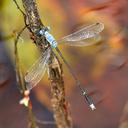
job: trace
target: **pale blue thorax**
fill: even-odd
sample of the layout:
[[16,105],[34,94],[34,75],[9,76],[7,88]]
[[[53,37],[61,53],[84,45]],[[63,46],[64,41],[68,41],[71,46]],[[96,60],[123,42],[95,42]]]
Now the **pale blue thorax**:
[[43,29],[39,31],[40,35],[46,36],[45,37],[46,39],[54,49],[55,48],[57,47],[57,43],[55,39],[52,34],[49,33],[48,30],[45,30]]

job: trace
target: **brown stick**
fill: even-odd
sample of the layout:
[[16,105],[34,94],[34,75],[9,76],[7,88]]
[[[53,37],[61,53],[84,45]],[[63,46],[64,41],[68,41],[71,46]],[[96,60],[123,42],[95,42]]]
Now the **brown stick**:
[[[51,87],[52,99],[51,98],[54,115],[54,118],[56,122],[57,127],[60,128],[72,128],[72,121],[69,113],[68,112],[67,102],[66,102],[65,98],[65,94],[64,83],[62,75],[62,67],[57,57],[58,56],[53,55],[53,53],[52,52],[49,64],[49,79],[51,83]],[[48,42],[44,41],[44,37],[39,37],[36,32],[42,28],[44,26],[41,21],[39,15],[37,8],[37,5],[35,0],[22,0],[24,8],[25,8],[26,16],[29,26],[29,30],[33,36],[34,37],[33,39],[36,44],[42,51],[42,53],[45,49],[46,43]]]
[[[15,67],[16,73],[16,78],[19,88],[21,94],[23,95],[25,94],[23,94],[26,89],[25,83],[22,71],[20,65],[19,59],[18,48],[18,41],[22,33],[25,29],[27,26],[25,26],[18,34],[16,37],[15,41],[14,42],[14,47],[15,45],[14,50],[15,59],[15,63],[16,69]],[[28,106],[28,113],[29,117],[28,128],[37,128],[36,122],[34,116],[33,112],[32,111],[31,107]]]

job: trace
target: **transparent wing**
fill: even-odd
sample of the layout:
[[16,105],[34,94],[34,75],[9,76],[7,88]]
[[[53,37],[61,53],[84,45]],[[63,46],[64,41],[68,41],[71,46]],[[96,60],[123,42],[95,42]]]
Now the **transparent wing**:
[[28,90],[30,90],[37,85],[38,82],[40,81],[44,74],[46,70],[46,66],[50,57],[51,50],[49,47],[39,58],[32,66],[28,71],[25,76],[25,80],[27,84],[28,85],[26,85]]
[[101,36],[99,35],[97,35],[97,36],[83,40],[79,41],[75,41],[65,42],[65,44],[67,44],[71,46],[75,46],[80,47],[85,46],[89,46],[93,45],[97,43],[101,40]]
[[74,46],[79,46],[77,45],[82,46],[84,45],[87,46],[91,44],[87,41],[85,40],[88,39],[92,38],[96,40],[99,39],[99,34],[104,28],[104,24],[100,23],[96,23],[91,25],[90,25],[83,28],[67,36],[66,36],[60,40],[59,39],[59,44],[63,43]]

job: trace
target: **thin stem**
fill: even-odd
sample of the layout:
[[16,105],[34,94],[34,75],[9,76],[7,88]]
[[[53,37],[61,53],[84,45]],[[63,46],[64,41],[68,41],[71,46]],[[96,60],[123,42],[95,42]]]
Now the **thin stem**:
[[23,10],[21,9],[16,0],[13,0],[13,1],[17,7],[17,8],[22,14],[24,18],[24,20],[25,26],[30,30],[28,31],[32,30],[29,28],[29,24],[27,24],[27,17]]
[[15,4],[16,5],[18,10],[20,10],[20,11],[26,18],[26,15],[22,10],[18,4],[16,0],[13,0]]
[[29,116],[29,121],[28,128],[38,128],[35,121],[35,117],[32,111],[33,110],[28,108]]
[[20,83],[18,84],[22,86],[19,87],[21,92],[23,93],[25,90],[25,86],[23,86],[22,77],[21,79],[22,75],[19,61],[18,47],[17,45],[20,37],[23,31],[25,30],[26,26],[22,28],[22,29],[18,34],[14,42],[14,47],[15,47],[14,51],[15,55],[15,59],[16,71],[16,76],[17,82]]
[[[22,93],[24,93],[26,89],[26,86],[24,80],[23,74],[21,69],[19,59],[18,48],[17,44],[18,46],[18,42],[21,35],[26,28],[28,26],[23,27],[23,28],[18,34],[14,42],[15,49],[14,54],[15,52],[15,60],[16,70],[16,74],[17,84],[18,82],[20,86],[19,87],[21,94],[25,95]],[[29,118],[29,123],[28,128],[38,128],[36,126],[36,122],[35,122],[33,113],[31,107],[28,106]],[[31,102],[30,100],[29,102]]]

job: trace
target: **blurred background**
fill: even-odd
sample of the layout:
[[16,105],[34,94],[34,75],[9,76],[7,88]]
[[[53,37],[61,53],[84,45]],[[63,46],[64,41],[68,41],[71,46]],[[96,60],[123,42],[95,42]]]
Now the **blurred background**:
[[[82,83],[89,93],[93,98],[97,108],[95,112],[89,109],[80,93],[79,89],[76,87],[71,75],[63,63],[63,65],[66,94],[66,98],[70,104],[70,109],[73,120],[74,128],[128,128],[128,86],[127,82],[128,70],[127,58],[128,52],[128,47],[127,43],[128,39],[128,8],[127,10],[128,0],[55,0],[37,0],[40,15],[43,23],[51,28],[51,33],[58,39],[74,31],[81,26],[89,25],[98,22],[104,23],[105,27],[104,31],[101,34],[102,38],[96,45],[85,47],[72,47],[64,45],[59,46],[63,54],[74,70],[77,74]],[[14,54],[14,37],[24,26],[23,16],[16,7],[13,1],[5,0],[1,0],[0,3],[0,74],[0,128],[27,128],[27,111],[24,106],[19,105],[18,103],[21,98],[20,94],[15,81]],[[51,96],[50,91],[50,87],[47,74],[46,74],[38,85],[33,89],[32,96],[35,117],[41,121],[53,121],[51,104],[50,101]],[[25,74],[28,69],[39,56],[39,52],[34,43],[30,40],[28,31],[26,29],[19,41],[18,49],[20,54],[20,63]],[[49,124],[48,125],[39,123],[40,128],[53,128],[56,126]],[[18,2],[22,9],[23,9],[21,1]]]

